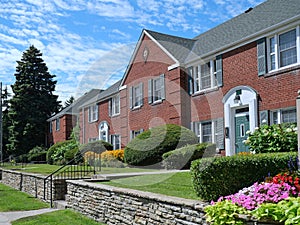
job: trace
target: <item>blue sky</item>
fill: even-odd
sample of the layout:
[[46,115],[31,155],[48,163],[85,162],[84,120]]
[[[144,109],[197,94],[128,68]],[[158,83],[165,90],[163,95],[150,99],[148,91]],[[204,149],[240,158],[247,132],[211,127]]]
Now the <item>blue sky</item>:
[[14,75],[16,67],[16,61],[21,59],[22,53],[32,44],[40,50],[51,74],[55,74],[57,82],[56,93],[60,96],[60,100],[64,101],[71,96],[78,97],[91,88],[105,88],[121,78],[143,28],[187,38],[192,38],[243,12],[249,8],[257,5],[265,0],[165,0],[36,0],[0,0],[0,80],[5,85],[10,85],[14,83],[15,79]]

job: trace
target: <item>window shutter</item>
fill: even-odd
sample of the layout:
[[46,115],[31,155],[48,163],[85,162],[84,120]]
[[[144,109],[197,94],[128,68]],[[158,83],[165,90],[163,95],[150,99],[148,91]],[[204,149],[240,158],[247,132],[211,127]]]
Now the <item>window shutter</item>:
[[109,99],[108,106],[108,110],[110,118],[112,115],[112,99]]
[[133,87],[130,87],[129,90],[129,97],[130,109],[134,108],[133,107]]
[[193,90],[193,67],[189,67],[188,70],[188,91],[189,95],[192,95],[194,91]]
[[218,87],[222,87],[223,85],[223,75],[222,60],[222,55],[218,55],[216,58],[216,73],[217,85]]
[[162,74],[160,76],[160,83],[162,88],[161,91],[161,99],[164,100],[165,98],[165,76],[166,75]]
[[257,62],[258,72],[258,76],[261,76],[265,74],[266,72],[266,38],[263,38],[257,41]]
[[268,110],[264,110],[266,111],[260,111],[260,125],[267,124],[268,125],[269,124],[268,120],[269,122],[268,114]]
[[222,118],[218,118],[216,121],[216,135],[215,133],[216,139],[216,144],[217,148],[222,149],[224,149],[225,148],[224,143],[224,119]]
[[130,140],[134,139],[133,138],[133,132],[135,131],[131,130],[130,131]]
[[91,106],[89,106],[88,109],[88,122],[91,122],[92,118],[91,117]]
[[143,106],[144,99],[143,90],[143,83],[142,82],[138,85],[140,85],[140,89],[139,87],[141,99],[140,106]]
[[151,79],[149,80],[148,81],[148,102],[150,105],[153,101],[153,92],[152,94],[153,86],[153,80]]
[[144,131],[144,129],[140,129],[140,133],[143,133]]

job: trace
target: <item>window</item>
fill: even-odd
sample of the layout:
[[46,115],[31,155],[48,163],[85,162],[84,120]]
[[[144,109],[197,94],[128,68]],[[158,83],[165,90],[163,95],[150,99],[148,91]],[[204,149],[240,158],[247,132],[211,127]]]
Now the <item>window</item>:
[[56,120],[56,131],[59,131],[60,129],[60,119],[58,117]]
[[148,82],[148,102],[149,104],[154,103],[160,102],[165,99],[165,79],[164,74],[163,74],[158,77],[154,79],[150,79]]
[[109,142],[109,127],[107,122],[105,121],[104,121],[100,123],[98,128],[99,130],[99,140],[103,140],[104,141]]
[[272,124],[289,123],[296,123],[297,121],[297,119],[296,108],[290,108],[288,109],[282,109],[274,111],[271,111],[271,122]]
[[95,137],[93,138],[88,138],[88,142],[91,143],[89,142],[94,142],[98,140],[99,139]]
[[143,129],[139,129],[141,130],[132,130],[130,134],[130,138],[131,140],[135,138],[137,136],[143,132]]
[[222,78],[222,58],[220,57],[219,56],[217,60],[211,60],[207,63],[190,67],[188,70],[189,76],[189,93],[191,94],[195,93],[212,88],[219,86],[222,86],[223,81]]
[[192,123],[192,129],[195,133],[199,139],[198,139],[200,143],[206,142],[209,143],[216,143],[217,148],[222,149],[224,149],[224,122],[223,118],[219,118],[211,121],[195,122]]
[[52,122],[54,121],[50,121],[49,126],[49,132],[52,133],[53,129],[53,127]]
[[297,48],[297,36],[299,36],[299,27],[297,27],[297,28],[281,34],[277,34],[272,37],[269,38],[268,43],[268,69],[269,71],[276,70],[280,68],[295,64],[298,62],[299,64],[299,59],[297,59],[297,50],[299,53],[299,44],[298,47],[298,51]]
[[130,108],[138,108],[142,106],[143,104],[143,83],[141,83],[137,85],[132,87],[129,89],[130,93],[129,92],[130,100]]
[[111,143],[113,146],[113,148],[114,150],[119,149],[121,148],[120,139],[120,135],[111,135]]
[[110,116],[112,116],[119,115],[120,113],[120,96],[119,94],[115,96],[110,99],[109,104],[109,112]]
[[90,106],[88,110],[88,120],[89,122],[93,122],[98,120],[98,105],[96,104],[91,106]]

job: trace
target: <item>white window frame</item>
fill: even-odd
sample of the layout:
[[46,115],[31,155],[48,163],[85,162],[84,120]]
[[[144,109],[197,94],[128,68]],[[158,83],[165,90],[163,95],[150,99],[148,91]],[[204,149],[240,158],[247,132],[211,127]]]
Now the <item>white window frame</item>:
[[[193,66],[193,71],[192,69],[194,84],[194,88],[193,93],[197,93],[217,87],[216,74],[216,59],[212,59],[214,60],[209,60],[209,61],[203,64],[200,64]],[[209,87],[206,87],[206,85],[203,89],[203,79],[208,76],[202,76],[205,75],[200,72],[203,70],[204,66],[209,66],[209,71],[210,83]]]
[[142,83],[141,83],[137,85],[132,87],[132,107],[133,109],[140,108],[143,104],[143,87]]
[[120,113],[120,96],[118,93],[116,96],[112,97],[111,102],[111,115],[114,116],[119,115]]
[[89,106],[88,111],[88,119],[89,123],[94,122],[98,120],[98,105],[96,104]]
[[[296,108],[294,107],[289,107],[291,108],[287,108],[275,110],[270,111],[270,119],[271,125],[274,124],[280,124],[284,123],[283,118],[283,112],[292,110],[296,110]],[[277,117],[277,123],[274,123],[274,113]],[[296,113],[295,118],[297,118],[297,111],[294,113]],[[294,121],[297,122],[297,119]]]
[[[98,128],[99,136],[99,140],[103,140],[104,141],[109,142],[109,127],[107,122],[106,121],[102,121],[99,125]],[[105,133],[105,137],[104,135]]]
[[[113,148],[114,150],[121,149],[121,136],[118,134],[114,134],[112,135],[111,136],[111,143],[113,146]],[[118,146],[120,147],[117,147]]]
[[100,140],[96,137],[92,138],[88,138],[88,143],[97,141]]
[[52,133],[53,131],[53,123],[52,125],[53,121],[50,121],[49,126],[49,132]]
[[199,143],[203,143],[203,138],[204,140],[203,133],[203,124],[208,123],[212,124],[211,125],[211,143],[216,143],[217,139],[216,127],[217,124],[215,120],[209,120],[207,121],[203,121],[197,122],[195,130],[196,135],[198,138]]
[[143,129],[139,129],[141,130],[131,130],[130,132],[130,136],[131,140],[135,138],[137,136],[143,132]]
[[[283,32],[278,33],[267,38],[267,59],[268,71],[271,72],[290,67],[300,64],[300,27],[299,25],[296,27],[291,28],[293,29],[286,30]],[[289,32],[293,30],[296,30],[296,62],[285,66],[280,66],[280,58],[281,54],[280,50],[279,41],[280,36]],[[270,48],[271,41],[274,37],[274,50],[275,51],[271,52],[271,46]],[[274,56],[275,58],[275,68],[272,68],[272,62],[271,57]]]
[[60,129],[60,118],[57,118],[55,124],[56,122],[55,126],[56,124],[56,131],[59,131]]

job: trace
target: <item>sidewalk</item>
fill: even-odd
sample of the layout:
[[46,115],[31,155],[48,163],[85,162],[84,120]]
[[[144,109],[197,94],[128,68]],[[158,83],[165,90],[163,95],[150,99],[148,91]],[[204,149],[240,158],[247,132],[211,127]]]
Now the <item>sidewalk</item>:
[[57,210],[59,209],[46,208],[44,209],[35,210],[27,211],[23,211],[5,212],[0,212],[0,225],[11,225],[11,222],[19,219],[25,217],[33,216],[45,213],[52,212]]

